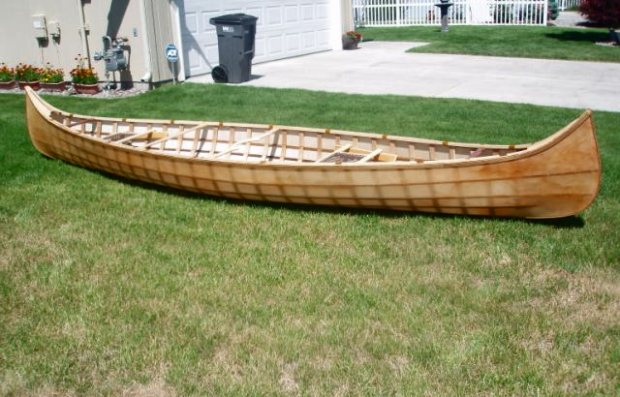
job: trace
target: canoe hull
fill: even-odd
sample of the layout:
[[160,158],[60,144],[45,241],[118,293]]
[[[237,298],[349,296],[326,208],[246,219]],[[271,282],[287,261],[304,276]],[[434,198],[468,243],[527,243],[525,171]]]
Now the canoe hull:
[[593,123],[589,111],[572,124],[569,133],[564,134],[551,145],[542,145],[540,149],[509,158],[471,161],[428,163],[399,163],[362,166],[254,163],[254,164],[181,157],[112,144],[74,133],[50,120],[41,102],[32,102],[37,99],[29,95],[26,102],[29,133],[33,144],[39,151],[49,157],[127,178],[193,192],[231,199],[339,207],[381,209],[433,213],[530,218],[557,218],[578,214],[590,205],[598,193],[600,181],[600,164]]

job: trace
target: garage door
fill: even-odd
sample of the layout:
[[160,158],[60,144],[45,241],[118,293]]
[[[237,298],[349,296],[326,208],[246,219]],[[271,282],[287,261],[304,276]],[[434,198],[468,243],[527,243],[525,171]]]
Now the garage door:
[[209,22],[210,18],[221,15],[241,12],[258,17],[254,63],[258,63],[316,52],[329,50],[329,33],[328,0],[290,0],[286,1],[262,0],[185,0],[181,15],[181,23],[186,70],[186,75],[197,75],[211,72],[211,68],[218,65],[217,38],[214,27]]

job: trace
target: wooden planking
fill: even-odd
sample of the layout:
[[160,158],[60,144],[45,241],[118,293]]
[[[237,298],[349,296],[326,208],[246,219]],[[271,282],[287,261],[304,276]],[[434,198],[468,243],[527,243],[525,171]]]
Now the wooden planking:
[[[246,150],[244,154],[243,159],[246,162],[250,153],[251,147],[251,142],[248,141],[246,144]],[[252,129],[251,128],[247,128],[246,131],[248,137],[251,137],[252,131]]]
[[[279,154],[281,161],[293,161],[300,162],[300,155],[303,160],[307,157],[306,152],[313,151],[312,159],[320,158],[324,149],[323,136],[324,134],[337,136],[337,141],[341,140],[342,134],[335,134],[325,131],[321,133],[313,132],[313,134],[318,134],[318,136],[314,137],[311,145],[307,139],[304,139],[302,145],[299,144],[300,138],[305,134],[304,129],[292,132],[298,142],[295,144],[289,144],[287,138],[282,140],[282,147],[274,147],[273,153],[281,152]],[[415,153],[416,148],[414,143],[410,143],[409,151],[407,152],[407,145],[401,146],[404,150],[398,150],[394,140],[387,140],[385,135],[381,138],[386,140],[385,143],[379,143],[377,139],[371,137],[367,139],[356,138],[359,145],[366,144],[370,147],[377,146],[385,147],[386,145],[390,147],[392,152],[399,152],[396,161],[411,161],[411,153]],[[438,152],[430,146],[426,145],[427,159],[433,158],[431,151],[435,150],[435,161],[439,161],[447,159],[454,160],[464,158],[468,158],[467,149],[444,141],[442,145],[447,148],[447,152]],[[503,150],[495,151],[501,155],[505,155],[509,153],[524,150],[523,147],[516,147],[512,145]],[[149,123],[145,125],[149,127],[156,125],[163,129],[167,129],[169,124],[155,123]],[[130,130],[134,130],[136,123],[131,126],[127,122],[124,126]],[[141,140],[142,134],[134,139],[129,138],[128,140],[133,141]],[[84,118],[79,121],[88,120],[91,124],[95,120],[91,118]],[[154,138],[159,139],[154,131],[153,136],[149,137],[149,141]],[[54,113],[54,117],[65,117],[58,113]],[[165,142],[159,142],[162,150],[165,146]],[[420,162],[424,160],[415,157],[413,161]],[[145,146],[152,147],[155,142],[150,142]],[[384,162],[385,156],[380,155],[379,160]],[[109,124],[113,126],[118,121],[110,121]],[[192,128],[196,128],[198,123],[193,122]],[[178,128],[185,127],[185,123],[176,127]],[[459,155],[457,147],[464,153]],[[293,149],[297,148],[299,150],[285,150],[289,148]],[[116,129],[120,131],[119,124],[118,123]],[[102,128],[99,135],[103,135]],[[231,137],[227,134],[229,142]],[[180,154],[182,150],[175,151]],[[488,155],[494,155],[491,151]],[[187,152],[191,152],[190,147]],[[287,156],[288,152],[292,156]],[[248,155],[245,159],[249,159]],[[214,146],[211,146],[212,151]]]
[[190,157],[195,157],[197,153],[196,154],[197,150],[200,136],[202,133],[202,129],[199,128],[194,130],[194,134],[192,143],[192,147],[190,153]]
[[184,140],[183,138],[184,134],[183,133],[185,129],[185,126],[183,125],[182,124],[179,128],[179,134],[176,139],[177,139],[176,153],[178,154],[181,152],[183,145]]
[[213,157],[215,153],[218,140],[219,130],[219,126],[214,128],[213,129],[211,144],[211,147],[209,155],[212,157]]
[[429,146],[428,151],[428,159],[431,160],[431,161],[436,160],[436,151],[435,146]]
[[[32,142],[44,154],[86,167],[94,168],[122,176],[199,192],[233,198],[297,203],[449,213],[540,218],[568,216],[585,209],[596,196],[600,182],[600,161],[590,112],[585,113],[571,124],[552,136],[529,146],[499,147],[468,145],[415,143],[407,139],[378,141],[376,150],[394,146],[393,153],[379,152],[376,162],[336,165],[330,164],[280,163],[273,165],[269,163],[248,165],[242,162],[224,162],[197,158],[165,156],[159,151],[143,153],[131,146],[110,144],[89,135],[79,135],[58,123],[62,118],[46,116],[46,104],[30,90],[27,94],[27,119]],[[337,151],[348,145],[351,152],[368,153],[373,146],[372,139],[362,135],[356,139],[350,134],[339,134],[328,144]],[[291,157],[302,146],[303,152],[325,150],[325,141],[311,143],[309,139],[299,140],[301,131],[307,137],[315,130],[299,129],[292,133],[299,142],[289,153]],[[388,164],[382,163],[386,156],[405,156],[407,150],[415,156],[435,152],[435,160],[421,164],[410,161],[397,161]],[[131,128],[127,122],[105,120],[116,132],[127,133]],[[484,149],[486,155],[470,160],[458,159],[477,147]],[[199,123],[186,122],[187,130],[175,132],[182,138],[189,130],[200,136]],[[278,143],[267,139],[263,141],[265,150]],[[362,149],[352,148],[355,141]],[[417,147],[407,149],[409,142]]]
[[[234,143],[236,142],[234,138],[235,131],[236,131],[234,127],[230,127],[228,130],[228,143],[229,147],[231,147],[236,144]],[[228,159],[230,156],[233,150],[229,150],[231,151],[226,151],[223,153],[222,154],[226,154]],[[221,157],[221,154],[217,156],[215,157]]]
[[[270,139],[265,139],[264,141],[263,148],[261,156],[261,162],[265,161],[267,157],[269,150],[270,145],[269,140]],[[268,135],[266,135],[265,138],[267,138],[272,135],[270,134]]]
[[287,146],[288,134],[288,130],[284,130],[282,136],[281,152],[280,159],[281,161],[285,161],[285,160],[287,156],[287,150],[288,150]]
[[303,131],[299,132],[299,145],[297,162],[301,163],[302,161],[303,163],[305,144],[305,135]]

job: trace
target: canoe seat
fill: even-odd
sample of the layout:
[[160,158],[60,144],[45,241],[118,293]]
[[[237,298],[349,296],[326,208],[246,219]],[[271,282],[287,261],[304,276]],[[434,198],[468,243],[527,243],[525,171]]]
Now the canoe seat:
[[134,141],[150,141],[155,139],[159,139],[169,136],[166,132],[154,130],[149,130],[142,133],[119,133],[113,134],[104,138],[106,140],[120,144],[130,144]]
[[331,152],[316,160],[317,163],[334,163],[338,164],[345,163],[355,163],[378,162],[391,162],[396,161],[397,155],[389,153],[383,153],[383,149],[368,150],[354,147],[350,144],[347,144]]

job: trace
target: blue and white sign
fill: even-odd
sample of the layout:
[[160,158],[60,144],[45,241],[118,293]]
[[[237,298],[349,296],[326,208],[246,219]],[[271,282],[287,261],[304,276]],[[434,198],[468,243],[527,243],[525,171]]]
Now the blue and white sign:
[[177,62],[179,58],[178,53],[178,51],[175,45],[171,43],[171,44],[166,45],[165,50],[165,55],[168,61],[173,63]]

